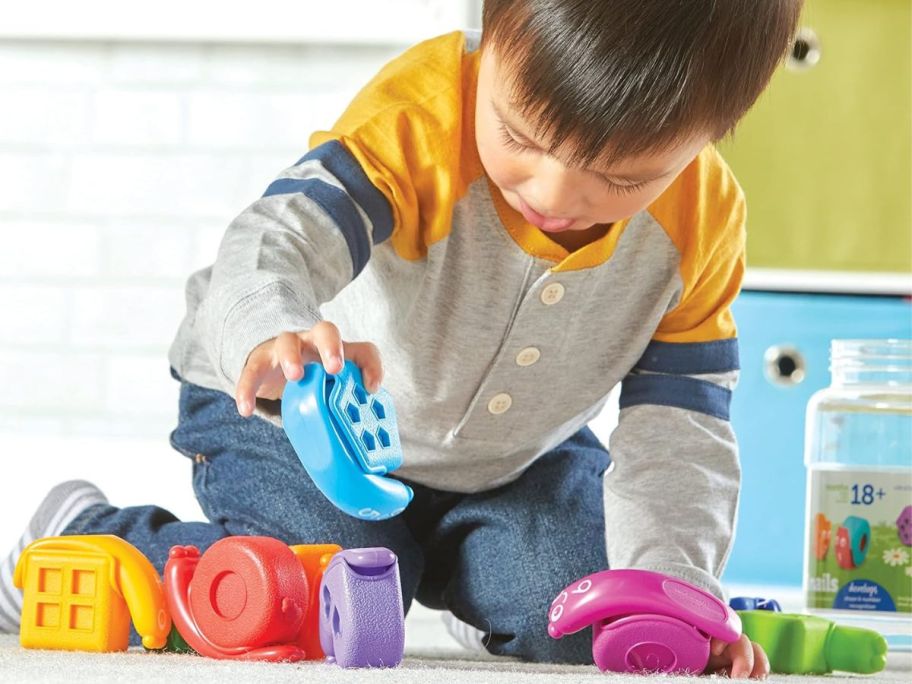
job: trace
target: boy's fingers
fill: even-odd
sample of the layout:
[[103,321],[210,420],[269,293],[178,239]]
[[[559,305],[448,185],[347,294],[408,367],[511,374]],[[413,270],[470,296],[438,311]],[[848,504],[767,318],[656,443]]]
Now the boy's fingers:
[[298,381],[303,375],[303,368],[301,354],[301,340],[299,336],[293,333],[285,332],[276,337],[274,352],[277,360],[281,366],[285,379],[289,381]]
[[757,642],[752,642],[754,661],[754,665],[750,676],[753,678],[766,679],[770,671],[770,665],[768,657],[763,648]]
[[328,373],[335,374],[341,371],[344,361],[344,353],[342,340],[337,327],[328,321],[321,321],[309,331],[308,335],[313,346],[319,353],[323,367]]
[[737,642],[729,643],[714,638],[711,643],[711,654],[706,669],[706,673],[727,674],[732,678],[744,678],[749,677],[754,667],[753,645],[743,634]]
[[731,678],[746,678],[750,676],[754,667],[754,650],[752,642],[742,635],[738,642],[731,644],[729,650],[731,661]]
[[237,384],[236,391],[236,402],[239,414],[247,418],[253,413],[257,391],[261,385],[263,377],[268,369],[268,364],[263,363],[261,356],[252,354],[245,365]]
[[711,641],[711,653],[716,656],[718,656],[722,654],[728,646],[728,642],[726,642],[721,639],[713,638]]
[[348,357],[361,369],[364,384],[368,391],[372,393],[379,391],[383,378],[383,371],[381,358],[378,348],[372,342],[355,342],[345,344]]

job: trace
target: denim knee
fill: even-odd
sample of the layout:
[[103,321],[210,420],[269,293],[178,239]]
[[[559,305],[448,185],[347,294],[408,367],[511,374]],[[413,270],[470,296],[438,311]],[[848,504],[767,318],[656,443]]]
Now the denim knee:
[[510,635],[491,634],[485,641],[487,650],[492,654],[513,656],[532,662],[590,665],[593,663],[591,644],[592,640],[591,628],[586,628],[580,632],[557,639],[550,637],[547,630],[547,613],[541,609],[541,605],[530,606],[517,605],[517,610],[526,611],[520,619],[515,622],[514,633]]

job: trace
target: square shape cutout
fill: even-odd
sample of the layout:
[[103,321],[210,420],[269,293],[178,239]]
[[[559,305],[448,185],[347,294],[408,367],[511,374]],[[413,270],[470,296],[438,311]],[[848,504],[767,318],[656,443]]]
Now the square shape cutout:
[[86,596],[94,596],[96,591],[96,580],[97,574],[95,570],[84,570],[74,569],[72,573],[72,587],[71,591],[73,595]]
[[62,594],[63,581],[62,572],[62,568],[46,567],[39,568],[38,589],[39,593],[58,595]]
[[36,603],[36,626],[44,628],[58,628],[60,625],[60,605],[56,603]]
[[70,620],[69,625],[70,629],[77,630],[91,631],[94,627],[94,621],[95,607],[92,605],[86,605],[74,604],[70,606]]

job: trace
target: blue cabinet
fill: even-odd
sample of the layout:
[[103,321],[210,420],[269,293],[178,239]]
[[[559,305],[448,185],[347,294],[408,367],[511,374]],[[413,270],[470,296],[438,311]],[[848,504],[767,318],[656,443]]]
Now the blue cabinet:
[[732,403],[732,421],[739,441],[743,474],[742,496],[735,544],[723,578],[728,582],[800,585],[802,579],[806,479],[803,457],[805,410],[812,393],[829,385],[829,342],[835,338],[912,338],[912,301],[900,296],[857,296],[782,292],[744,291],[733,306],[740,338],[741,378]]

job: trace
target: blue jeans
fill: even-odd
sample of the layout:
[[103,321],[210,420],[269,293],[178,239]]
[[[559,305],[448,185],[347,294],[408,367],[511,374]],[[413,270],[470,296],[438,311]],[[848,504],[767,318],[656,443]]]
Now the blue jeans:
[[228,535],[267,535],[291,544],[336,543],[345,548],[383,546],[398,554],[405,609],[415,599],[433,609],[449,609],[458,617],[490,634],[489,652],[543,662],[592,663],[590,629],[556,641],[547,635],[547,611],[551,601],[564,586],[584,575],[607,568],[601,479],[609,463],[608,453],[587,427],[535,462],[519,479],[496,489],[470,494],[439,491],[409,481],[416,494],[408,509],[396,518],[375,522],[350,518],[327,501],[305,473],[283,430],[262,419],[240,417],[231,396],[182,381],[178,427],[170,434],[173,447],[193,461],[193,489],[209,523],[181,522],[165,509],[153,506],[122,508],[101,504],[86,510],[71,523],[64,534],[116,534],[138,547],[161,573],[171,546],[193,544],[202,550]]

